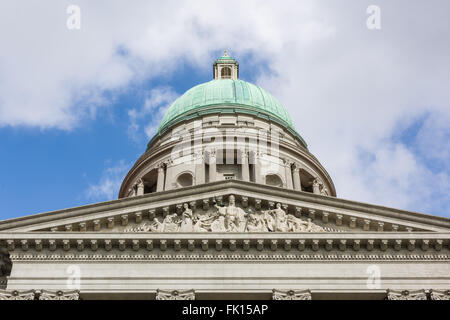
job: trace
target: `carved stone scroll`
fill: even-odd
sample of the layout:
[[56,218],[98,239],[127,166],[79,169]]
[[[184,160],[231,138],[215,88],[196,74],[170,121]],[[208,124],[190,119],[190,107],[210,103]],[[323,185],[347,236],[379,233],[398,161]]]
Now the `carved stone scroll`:
[[169,291],[171,290],[163,290],[157,289],[156,294],[156,300],[195,300],[195,291],[193,290],[187,290],[181,291],[175,290]]
[[1,290],[0,288],[0,300],[34,300],[35,298],[35,291],[33,290],[22,291],[12,290]]
[[387,290],[387,300],[427,300],[427,296],[425,290],[419,290],[411,291],[405,290],[401,291],[393,290]]
[[430,290],[430,299],[433,300],[450,300],[450,290]]
[[312,300],[312,298],[310,290],[303,290],[299,291],[293,290],[285,290],[287,291],[273,289],[273,293],[272,298],[274,300]]
[[78,290],[67,291],[63,291],[61,290],[57,291],[41,290],[42,291],[38,291],[35,293],[39,296],[39,300],[78,300],[80,299]]

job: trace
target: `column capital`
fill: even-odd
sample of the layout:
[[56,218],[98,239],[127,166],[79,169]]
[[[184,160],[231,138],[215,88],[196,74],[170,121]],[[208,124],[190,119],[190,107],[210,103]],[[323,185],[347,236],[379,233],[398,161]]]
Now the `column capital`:
[[427,300],[427,298],[425,290],[421,289],[422,290],[416,290],[412,291],[406,290],[401,291],[399,290],[392,290],[388,289],[387,292],[387,299],[390,300]]
[[249,154],[248,151],[240,149],[240,155],[242,159],[247,159],[249,158]]
[[294,162],[291,160],[287,158],[282,158],[283,164],[286,166],[291,166]]
[[212,148],[208,148],[207,150],[209,157],[214,157],[214,158],[216,157],[217,149],[213,147]]

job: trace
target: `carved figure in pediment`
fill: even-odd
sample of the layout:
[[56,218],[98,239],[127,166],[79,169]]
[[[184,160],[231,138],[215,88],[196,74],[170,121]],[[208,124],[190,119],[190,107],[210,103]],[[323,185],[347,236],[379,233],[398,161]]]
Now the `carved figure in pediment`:
[[147,232],[152,231],[152,225],[146,224],[148,223],[144,223],[133,227],[127,228],[123,231],[128,233],[135,232]]
[[148,231],[155,232],[178,232],[180,228],[180,223],[176,220],[177,216],[176,212],[175,214],[170,214],[165,217],[163,221],[164,222],[161,222],[156,218],[153,219],[153,223],[150,226],[150,230]]
[[225,218],[224,216],[220,216],[211,223],[211,231],[214,232],[226,232],[227,230],[225,226]]
[[182,217],[180,229],[180,232],[193,232],[194,228],[194,220],[193,211],[190,209],[188,204],[184,202],[183,206],[184,212],[183,210],[181,218]]
[[156,217],[155,219],[154,217],[153,222],[150,226],[150,231],[153,232],[164,232],[164,224],[160,222]]
[[308,226],[308,222],[298,218],[293,215],[289,214],[287,218],[288,223],[289,227],[289,230],[293,232],[307,232]]
[[215,207],[219,215],[224,217],[224,222],[226,232],[243,232],[244,230],[247,215],[242,208],[236,207],[235,202],[235,198],[232,194],[229,197],[229,202],[228,206],[221,207],[216,204]]
[[263,211],[265,222],[266,220],[268,230],[275,232],[288,232],[289,230],[289,226],[286,213],[281,207],[281,203],[277,203],[275,209]]
[[325,232],[326,230],[322,227],[318,225],[314,224],[310,218],[308,218],[307,223],[308,221],[306,231],[309,232]]
[[214,213],[208,212],[206,214],[194,216],[194,232],[206,232],[211,231],[211,226],[214,221],[217,217],[218,216]]
[[294,232],[325,232],[326,230],[322,227],[313,223],[311,219],[309,218],[305,221],[294,216],[290,214],[289,214],[287,219],[288,221],[289,227],[289,231]]
[[163,222],[164,228],[164,232],[175,232],[179,231],[179,223],[175,220],[177,220],[177,214],[175,213],[173,214],[169,214],[164,218]]
[[266,232],[268,231],[267,224],[264,218],[263,214],[254,213],[253,215],[253,213],[249,215],[249,219],[247,227],[248,232]]

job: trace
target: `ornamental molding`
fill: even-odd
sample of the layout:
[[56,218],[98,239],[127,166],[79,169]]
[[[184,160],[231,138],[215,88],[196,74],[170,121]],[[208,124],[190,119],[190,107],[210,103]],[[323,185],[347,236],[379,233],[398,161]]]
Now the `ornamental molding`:
[[[255,212],[250,208],[245,210],[235,204],[235,199],[234,195],[230,195],[228,199],[228,206],[218,205],[216,201],[212,203],[215,207],[202,214],[195,214],[192,208],[186,203],[177,206],[177,212],[166,214],[164,218],[154,218],[149,222],[144,222],[124,229],[123,232],[127,233],[146,232],[315,232],[338,231],[328,228],[322,227],[312,222],[311,217],[306,220],[295,217],[293,214],[288,214],[283,210],[281,202],[276,204],[274,209],[274,203],[269,203],[269,210],[262,210]],[[221,203],[222,199],[217,202]]]
[[244,252],[248,251],[263,252],[333,252],[352,252],[360,254],[380,253],[396,256],[435,256],[446,255],[450,242],[450,233],[358,233],[328,233],[324,232],[314,233],[309,232],[297,233],[268,232],[242,233],[214,233],[210,232],[188,233],[163,233],[151,232],[129,233],[92,233],[64,232],[60,233],[42,232],[40,233],[0,233],[0,247],[5,248],[10,252],[10,257],[42,252],[46,254],[84,252],[101,253],[130,251],[131,252],[169,251],[232,252]]
[[[165,207],[170,215],[177,211],[176,207],[186,202],[195,204],[195,208],[191,208],[194,214],[203,214],[203,202],[213,203],[212,194],[226,199],[231,195],[235,195],[236,207],[257,212],[271,209],[269,203],[281,203],[283,210],[297,218],[308,218],[311,210],[315,211],[312,223],[337,230],[352,231],[358,230],[383,232],[388,231],[398,232],[421,231],[450,232],[450,219],[443,218],[371,205],[304,192],[284,189],[235,180],[221,181],[185,188],[149,194],[107,202],[20,218],[12,219],[0,222],[0,230],[9,231],[36,231],[40,230],[51,231],[92,231],[103,232],[112,230],[123,231],[124,228],[133,226],[137,216],[142,217],[142,221],[152,222],[155,217],[164,217]],[[242,205],[242,198],[246,198],[248,202],[248,209]],[[122,219],[124,215],[128,215],[128,221],[123,225]]]
[[397,290],[387,290],[387,300],[427,300],[427,296],[426,291],[422,289],[423,290],[417,290],[413,291],[405,290],[401,291]]
[[0,288],[0,300],[35,300],[35,291],[33,290],[22,291],[12,290],[1,290]]
[[78,290],[66,291],[60,290],[56,291],[44,290],[27,290],[23,291],[13,290],[0,290],[0,300],[78,300],[80,299]]
[[193,290],[163,290],[157,289],[156,294],[156,300],[195,300],[195,291]]
[[450,261],[450,254],[430,255],[383,254],[334,254],[316,253],[295,254],[245,253],[227,253],[207,254],[171,253],[167,254],[161,253],[134,254],[130,253],[124,254],[119,254],[114,253],[110,254],[12,254],[11,261],[30,261],[34,262],[45,261],[72,261],[85,262],[110,261],[114,262],[127,261],[180,261],[184,262],[193,261],[263,261],[282,262],[286,261],[295,262],[328,261],[352,262],[363,261],[384,261],[395,262],[400,261],[411,262]]
[[450,300],[450,290],[430,290],[430,299],[433,300]]
[[38,300],[78,300],[80,299],[78,290],[66,291],[58,290],[60,291],[38,290],[40,291],[35,291],[38,296]]
[[312,298],[310,290],[303,290],[299,291],[293,290],[279,290],[273,289],[272,299],[275,300],[312,300]]

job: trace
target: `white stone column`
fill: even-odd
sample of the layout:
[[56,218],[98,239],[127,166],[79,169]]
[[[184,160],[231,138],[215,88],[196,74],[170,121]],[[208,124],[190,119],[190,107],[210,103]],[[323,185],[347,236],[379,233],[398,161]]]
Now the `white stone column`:
[[320,194],[320,184],[318,178],[317,178],[315,179],[314,179],[312,184],[313,188],[313,193],[316,194]]
[[291,164],[292,164],[288,159],[284,159],[285,170],[286,188],[291,189],[293,189],[293,184],[292,175]]
[[195,160],[195,185],[204,184],[205,182],[205,168],[204,155],[203,151],[199,151],[193,156],[195,157],[194,162]]
[[144,193],[144,183],[142,179],[139,179],[137,183],[137,196],[143,195]]
[[172,184],[174,183],[172,175],[172,171],[173,161],[170,159],[169,159],[166,164],[166,169],[165,180],[164,189],[165,191],[173,189],[172,188]]
[[255,152],[255,182],[260,184],[264,184],[265,182],[262,176],[261,167],[262,163],[261,162],[261,155],[259,152]]
[[209,182],[213,182],[216,181],[216,172],[217,174],[216,167],[216,151],[217,150],[213,149],[209,151]]
[[164,168],[163,164],[161,164],[158,166],[157,187],[156,192],[159,192],[164,190],[164,181],[165,179]]
[[294,190],[296,190],[301,191],[301,187],[300,174],[300,168],[298,164],[296,164],[294,165],[293,176],[293,180]]
[[242,180],[245,181],[250,181],[249,163],[248,159],[248,155],[246,151],[242,151],[241,153],[242,169]]

